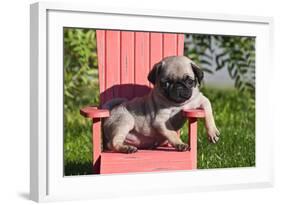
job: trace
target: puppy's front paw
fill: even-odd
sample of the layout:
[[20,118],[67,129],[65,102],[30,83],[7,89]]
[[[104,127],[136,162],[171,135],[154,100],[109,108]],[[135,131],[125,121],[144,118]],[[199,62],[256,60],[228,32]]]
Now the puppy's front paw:
[[217,143],[218,142],[220,133],[218,129],[214,126],[215,127],[212,127],[208,129],[207,128],[208,140],[213,143]]
[[176,150],[179,151],[183,152],[184,151],[190,151],[190,148],[188,144],[182,143],[180,144],[176,144],[175,147]]
[[121,147],[120,147],[118,151],[120,151],[120,152],[129,154],[137,152],[138,149],[136,149],[138,148],[130,145],[125,145]]

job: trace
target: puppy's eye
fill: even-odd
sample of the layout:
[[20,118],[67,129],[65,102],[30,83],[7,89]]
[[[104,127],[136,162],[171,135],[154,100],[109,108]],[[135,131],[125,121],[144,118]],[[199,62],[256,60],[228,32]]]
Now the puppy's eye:
[[192,85],[194,82],[194,80],[188,77],[183,81],[187,84],[190,85]]
[[165,80],[160,82],[162,87],[168,88],[171,84],[172,83],[168,80]]

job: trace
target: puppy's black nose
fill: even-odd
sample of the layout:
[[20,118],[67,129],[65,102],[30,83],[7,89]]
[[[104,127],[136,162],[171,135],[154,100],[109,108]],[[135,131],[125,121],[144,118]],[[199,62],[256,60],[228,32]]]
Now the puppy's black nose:
[[176,83],[175,86],[176,89],[184,89],[185,87],[180,83]]
[[191,93],[191,92],[187,90],[181,90],[179,94],[179,96],[186,98],[189,98]]

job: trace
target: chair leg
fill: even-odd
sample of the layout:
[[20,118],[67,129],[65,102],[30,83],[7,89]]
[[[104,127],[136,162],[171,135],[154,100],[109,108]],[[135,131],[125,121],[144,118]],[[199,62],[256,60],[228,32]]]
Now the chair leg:
[[93,149],[93,172],[94,174],[98,174],[100,173],[101,157],[101,120],[99,119],[93,119],[92,129],[92,133]]
[[188,130],[189,134],[188,143],[191,148],[190,153],[191,153],[192,165],[192,169],[196,169],[197,167],[197,118],[189,118],[188,121]]

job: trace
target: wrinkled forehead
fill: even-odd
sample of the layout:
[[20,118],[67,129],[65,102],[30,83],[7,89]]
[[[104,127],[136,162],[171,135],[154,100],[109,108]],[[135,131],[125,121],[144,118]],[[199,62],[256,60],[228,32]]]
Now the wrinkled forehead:
[[163,73],[165,77],[167,77],[175,79],[180,79],[184,77],[189,76],[192,78],[194,78],[194,74],[191,66],[191,62],[189,59],[183,58],[178,58],[175,58],[167,60],[164,61],[164,66]]

